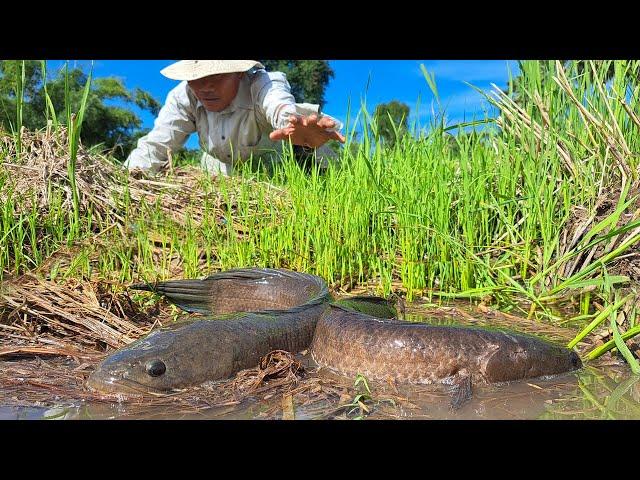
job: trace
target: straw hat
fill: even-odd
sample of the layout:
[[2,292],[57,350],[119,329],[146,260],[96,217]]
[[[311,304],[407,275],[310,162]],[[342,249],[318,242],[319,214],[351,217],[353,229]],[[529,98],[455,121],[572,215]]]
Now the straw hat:
[[181,60],[161,70],[161,74],[171,79],[183,81],[191,81],[211,75],[240,72],[244,72],[254,67],[265,68],[262,64],[253,60]]

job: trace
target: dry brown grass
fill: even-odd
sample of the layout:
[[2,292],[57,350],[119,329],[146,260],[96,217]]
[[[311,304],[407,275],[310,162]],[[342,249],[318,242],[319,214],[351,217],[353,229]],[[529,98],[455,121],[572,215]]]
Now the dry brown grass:
[[21,347],[47,344],[59,347],[74,348],[81,352],[86,351],[104,351],[106,347],[119,348],[148,333],[153,323],[130,298],[127,293],[114,294],[104,282],[99,284],[72,279],[60,284],[49,280],[44,280],[32,274],[26,274],[18,278],[3,281],[0,291],[0,337],[4,344],[11,342],[14,347]]
[[[168,218],[182,226],[188,221],[198,223],[203,220],[205,197],[212,210],[207,213],[221,220],[229,208],[233,209],[238,195],[240,180],[228,178],[228,184],[231,191],[227,201],[218,193],[202,187],[208,174],[195,167],[172,168],[152,177],[140,171],[130,173],[104,155],[89,152],[81,145],[78,150],[76,165],[76,184],[78,189],[80,213],[82,217],[92,216],[92,224],[98,226],[111,226],[115,224],[120,228],[125,228],[125,209],[129,207],[135,210],[146,204],[156,207]],[[16,142],[12,135],[0,133],[0,151],[4,152],[4,160],[0,166],[10,173],[10,187],[0,191],[0,202],[6,201],[9,194],[17,205],[16,214],[30,212],[34,199],[39,216],[44,217],[52,206],[52,186],[63,192],[62,209],[71,211],[74,206],[67,167],[70,159],[67,132],[64,127],[31,132],[23,129],[21,133],[22,147],[20,154],[16,153]],[[270,186],[267,190],[273,202],[279,204],[289,201],[284,190]]]

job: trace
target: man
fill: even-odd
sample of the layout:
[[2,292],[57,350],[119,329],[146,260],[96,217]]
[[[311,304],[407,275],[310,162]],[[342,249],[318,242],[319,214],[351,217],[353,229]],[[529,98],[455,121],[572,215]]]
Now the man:
[[233,164],[240,159],[269,156],[282,150],[285,140],[291,139],[297,158],[310,157],[315,152],[318,160],[324,163],[331,154],[325,143],[332,139],[345,143],[345,137],[339,133],[340,122],[326,115],[320,115],[318,105],[296,103],[285,75],[280,72],[266,72],[262,63],[250,60],[182,60],[160,71],[164,76],[182,82],[170,91],[152,130],[138,141],[137,147],[130,154],[124,165],[130,170],[138,169],[157,172],[167,163],[169,155],[182,147],[191,133],[198,132],[200,146],[204,151],[201,162],[203,168],[214,174],[229,175],[233,173]]

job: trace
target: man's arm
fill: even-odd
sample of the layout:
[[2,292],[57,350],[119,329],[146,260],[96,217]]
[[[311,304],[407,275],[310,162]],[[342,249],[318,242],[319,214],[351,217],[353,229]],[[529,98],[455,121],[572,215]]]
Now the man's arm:
[[257,74],[260,76],[252,83],[252,94],[255,103],[256,111],[274,130],[284,128],[288,123],[288,118],[290,114],[296,113],[296,101],[291,92],[291,88],[284,74],[280,72],[272,72],[268,73],[263,71]]
[[319,106],[312,104],[296,104],[295,99],[291,93],[289,84],[284,74],[280,72],[269,72],[267,77],[260,77],[253,86],[257,91],[255,96],[258,113],[262,115],[274,130],[270,134],[271,141],[290,139],[294,145],[316,148],[333,139],[345,143],[345,137],[336,130],[341,127],[338,121],[327,115],[318,115]]
[[154,123],[154,127],[149,133],[138,140],[137,147],[132,151],[124,164],[130,171],[136,168],[157,172],[165,165],[168,159],[168,150],[174,152],[182,148],[189,135],[196,131],[194,106],[187,93],[187,82],[183,82],[169,92],[166,101]]

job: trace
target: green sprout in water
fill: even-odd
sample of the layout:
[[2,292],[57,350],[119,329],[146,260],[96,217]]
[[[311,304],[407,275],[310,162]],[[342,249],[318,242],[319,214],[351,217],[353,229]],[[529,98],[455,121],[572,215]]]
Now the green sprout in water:
[[357,392],[353,399],[350,403],[341,406],[341,408],[349,409],[346,413],[347,417],[354,415],[356,416],[350,417],[354,420],[361,420],[372,413],[373,409],[381,403],[386,402],[394,406],[396,405],[393,399],[381,399],[376,401],[375,402],[367,380],[365,376],[359,373],[357,373],[354,386]]

